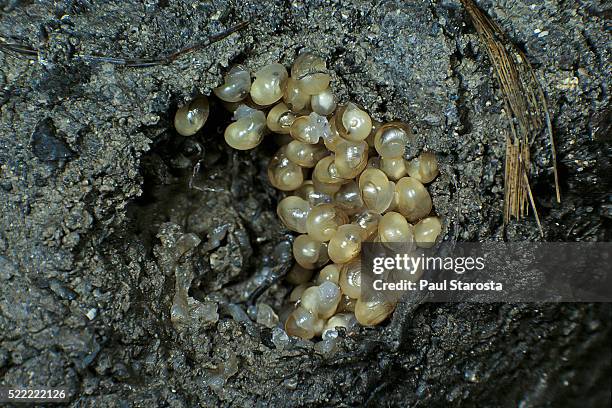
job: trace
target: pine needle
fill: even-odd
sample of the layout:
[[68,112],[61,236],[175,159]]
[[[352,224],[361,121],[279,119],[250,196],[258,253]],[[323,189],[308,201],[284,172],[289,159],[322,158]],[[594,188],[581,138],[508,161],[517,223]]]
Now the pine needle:
[[507,224],[511,218],[520,219],[527,215],[529,204],[534,213],[541,235],[543,231],[536,208],[535,201],[529,182],[530,166],[530,147],[536,138],[545,130],[550,140],[557,202],[561,201],[556,161],[556,153],[547,102],[543,91],[526,56],[509,39],[497,24],[474,4],[473,0],[461,0],[471,19],[486,50],[497,76],[503,96],[506,114],[511,128],[506,136],[504,223]]

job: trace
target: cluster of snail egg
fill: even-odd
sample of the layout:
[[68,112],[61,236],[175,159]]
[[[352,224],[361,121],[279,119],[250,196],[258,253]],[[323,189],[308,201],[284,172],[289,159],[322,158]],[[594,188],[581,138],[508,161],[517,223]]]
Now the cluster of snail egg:
[[[249,72],[242,66],[233,67],[226,76],[224,84],[214,89],[214,93],[234,114],[233,121],[224,132],[225,141],[234,149],[245,150],[258,146],[267,132],[272,132],[281,146],[271,159],[268,168],[269,181],[275,187],[289,194],[278,203],[277,213],[286,228],[301,234],[293,242],[293,252],[296,264],[286,279],[296,286],[288,298],[297,305],[284,322],[288,334],[308,339],[339,327],[350,328],[357,322],[366,326],[376,325],[386,319],[396,306],[385,300],[374,301],[361,299],[361,265],[359,256],[362,242],[366,241],[415,243],[421,246],[432,246],[441,231],[440,219],[431,215],[432,201],[426,186],[439,174],[435,155],[427,151],[411,161],[403,160],[404,149],[412,138],[411,130],[401,122],[375,123],[366,111],[353,102],[338,106],[330,86],[331,79],[323,59],[311,53],[302,53],[296,59],[289,74],[283,65],[276,63],[265,66],[255,73],[253,82]],[[318,274],[312,283],[312,276],[318,268]]]

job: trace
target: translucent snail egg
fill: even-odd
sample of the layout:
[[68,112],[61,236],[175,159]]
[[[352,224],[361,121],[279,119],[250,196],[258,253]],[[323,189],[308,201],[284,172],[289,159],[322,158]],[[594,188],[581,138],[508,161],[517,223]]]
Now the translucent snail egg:
[[304,52],[297,57],[291,69],[291,76],[296,79],[299,80],[304,91],[310,95],[318,94],[328,88],[331,78],[327,71],[326,63],[324,59],[312,53]]
[[351,224],[340,225],[329,241],[328,250],[329,258],[336,263],[346,263],[358,256],[361,250],[361,244],[362,240],[361,235],[361,230],[358,226]]
[[290,111],[286,104],[281,102],[274,106],[268,113],[266,121],[267,127],[273,132],[284,134],[289,134],[291,126],[296,117],[294,113]]
[[367,165],[368,153],[368,148],[367,143],[363,141],[359,142],[353,142],[345,140],[338,143],[335,155],[335,163],[340,177],[347,179],[353,178],[360,174]]
[[370,210],[380,214],[387,210],[392,201],[395,194],[395,183],[389,181],[386,175],[380,170],[371,168],[364,170],[359,179],[359,185],[363,201],[366,207]]
[[361,260],[357,258],[342,266],[340,275],[339,284],[343,294],[353,299],[358,299],[361,294]]
[[293,254],[296,261],[299,265],[306,269],[314,269],[318,266],[326,263],[330,259],[327,255],[327,245],[322,242],[316,240],[306,234],[297,236],[293,244]]
[[374,141],[376,151],[384,158],[394,158],[403,156],[406,146],[413,137],[411,131],[405,124],[398,122],[391,122],[380,127],[376,133]]
[[381,219],[378,228],[378,235],[381,242],[402,243],[408,242],[410,243],[414,242],[414,229],[412,225],[408,223],[404,216],[396,212],[387,212]]
[[286,153],[289,160],[303,167],[310,168],[315,166],[318,161],[329,153],[327,149],[323,146],[318,144],[316,145],[304,143],[297,140],[292,140],[287,146]]
[[338,228],[340,226],[348,222],[348,216],[340,209],[331,204],[320,204],[313,208],[310,212],[306,220],[306,229],[309,235],[315,240],[323,242],[329,241]]
[[366,210],[354,216],[352,220],[352,224],[356,225],[361,228],[361,232],[362,240],[365,240],[373,236],[378,231],[378,227],[381,217],[381,215],[372,211]]
[[430,194],[422,183],[413,177],[403,177],[396,183],[397,202],[397,210],[411,222],[416,221],[426,216],[431,212],[432,206],[432,202]]
[[361,197],[359,188],[357,183],[354,180],[342,185],[339,190],[335,193],[334,198],[334,203],[343,210],[349,215],[353,214],[358,211],[364,206],[363,201]]
[[408,163],[407,170],[408,175],[418,180],[422,183],[425,184],[433,181],[438,174],[438,165],[437,160],[434,154],[430,152],[423,152],[418,157],[413,159]]
[[313,111],[321,115],[326,116],[331,115],[335,110],[337,105],[336,103],[336,99],[333,93],[329,87],[323,91],[315,95],[312,95],[310,101],[311,107]]
[[323,335],[327,331],[333,330],[337,330],[337,328],[344,328],[347,332],[351,330],[356,326],[357,322],[355,317],[353,313],[340,313],[333,316],[327,321],[323,330]]
[[277,207],[277,214],[283,223],[288,229],[301,233],[306,233],[306,220],[311,210],[311,206],[309,202],[297,196],[288,196],[280,201]]
[[321,191],[315,187],[312,180],[306,180],[298,189],[294,191],[295,195],[300,197],[307,201],[313,206],[320,204],[332,202],[332,196]]
[[299,264],[294,264],[292,268],[289,272],[286,277],[287,282],[294,285],[298,285],[306,283],[312,278],[313,272],[312,270],[301,267]]
[[209,115],[209,106],[208,99],[204,96],[200,96],[178,109],[175,115],[174,124],[176,131],[183,136],[192,136],[203,127]]
[[335,155],[331,155],[323,158],[316,164],[312,175],[313,181],[316,187],[317,183],[336,184],[345,181],[339,174],[335,162]]
[[290,314],[285,324],[285,330],[289,335],[308,340],[315,336],[317,320],[314,314],[301,307],[298,307]]
[[358,299],[355,306],[355,317],[360,324],[366,326],[373,326],[378,324],[385,320],[393,311],[395,307],[395,304],[386,300],[379,294],[379,296],[366,300],[362,299]]
[[317,144],[321,138],[329,137],[331,131],[328,119],[312,111],[310,115],[306,116],[302,116],[295,119],[290,128],[290,134],[295,139],[310,144]]
[[356,104],[350,102],[345,106],[340,108],[337,113],[336,120],[336,124],[338,131],[343,138],[353,141],[364,141],[372,131],[372,121],[368,113],[358,107]]
[[338,285],[340,273],[340,269],[339,265],[334,264],[330,264],[322,268],[317,277],[315,283],[319,285],[326,281],[329,281]]
[[253,148],[260,144],[264,135],[266,119],[265,114],[261,111],[253,109],[245,105],[240,105],[234,115],[235,122],[231,123],[226,129],[224,133],[225,141],[233,148],[239,150],[248,150]]
[[286,147],[282,147],[271,159],[268,168],[268,177],[272,185],[276,188],[283,191],[291,191],[297,189],[303,182],[303,171],[301,167],[289,160],[286,154]]
[[283,98],[284,102],[289,106],[292,111],[296,113],[301,113],[305,112],[308,108],[311,100],[311,96],[304,91],[301,84],[297,79],[290,77],[287,82],[287,83]]
[[407,174],[406,163],[402,156],[397,158],[381,158],[380,163],[380,169],[387,175],[389,179],[395,181],[399,179]]
[[281,99],[284,93],[288,75],[286,68],[282,65],[278,63],[275,63],[265,66],[255,73],[255,79],[252,84],[250,91],[251,99],[257,104],[263,106],[270,105]]
[[423,248],[428,248],[432,247],[435,243],[442,230],[442,226],[439,217],[426,217],[417,223],[414,228],[415,230],[415,238],[417,245]]
[[273,309],[268,305],[264,303],[257,304],[256,319],[257,323],[261,324],[269,328],[273,328],[277,326],[279,319]]
[[213,89],[213,91],[218,98],[226,102],[237,102],[242,100],[248,96],[251,86],[251,77],[249,72],[245,67],[238,65],[231,68],[231,69],[225,76],[225,81],[223,85]]
[[333,316],[341,299],[342,294],[337,284],[329,281],[326,281],[317,287],[319,300],[317,312],[319,318],[323,319],[327,319]]

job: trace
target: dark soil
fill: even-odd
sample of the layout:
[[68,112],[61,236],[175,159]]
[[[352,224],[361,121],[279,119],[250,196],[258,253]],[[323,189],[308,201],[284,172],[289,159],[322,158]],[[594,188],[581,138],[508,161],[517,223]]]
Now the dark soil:
[[[446,218],[446,240],[542,240],[533,217],[503,226],[503,174],[505,117],[500,94],[489,59],[460,1],[219,1],[40,1],[0,0],[0,39],[34,46],[39,51],[37,60],[0,50],[0,386],[68,388],[72,407],[148,406],[450,406],[593,407],[610,406],[612,308],[607,304],[419,304],[402,302],[389,323],[339,340],[337,353],[320,355],[310,342],[294,342],[282,347],[272,331],[249,320],[243,302],[263,280],[280,272],[288,261],[283,255],[289,237],[274,214],[279,195],[266,183],[265,166],[275,146],[271,140],[252,152],[234,153],[223,142],[221,130],[230,117],[214,100],[210,123],[193,139],[180,138],[171,127],[175,107],[197,94],[210,94],[230,65],[241,62],[253,70],[275,60],[289,65],[300,49],[308,48],[325,56],[333,73],[333,86],[340,99],[358,101],[378,120],[404,120],[412,125],[419,139],[409,155],[424,147],[438,152],[444,170],[431,189],[436,211]],[[610,241],[612,237],[612,194],[610,5],[606,2],[489,0],[477,2],[529,56],[548,98],[557,143],[563,203],[555,203],[550,156],[545,140],[534,147],[532,184],[547,241]],[[82,54],[135,58],[166,55],[245,20],[251,23],[244,31],[162,67],[132,68],[83,61]],[[289,287],[278,282],[262,298],[279,311]],[[192,177],[192,166],[200,160],[200,171]],[[215,387],[219,374],[227,383]]]

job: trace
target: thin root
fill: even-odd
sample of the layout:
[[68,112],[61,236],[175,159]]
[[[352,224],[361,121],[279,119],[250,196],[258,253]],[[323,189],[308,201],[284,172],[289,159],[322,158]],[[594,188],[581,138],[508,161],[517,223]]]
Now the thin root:
[[[125,67],[140,68],[163,65],[167,65],[187,54],[200,50],[209,46],[214,43],[224,39],[236,32],[244,28],[248,25],[248,21],[243,21],[219,33],[213,35],[203,42],[183,48],[169,55],[156,58],[145,58],[129,59],[117,57],[100,56],[84,54],[76,54],[75,57],[84,61],[99,63],[108,63]],[[7,43],[0,39],[0,50],[12,52],[26,57],[32,59],[38,58],[38,50],[26,45],[14,43]]]

